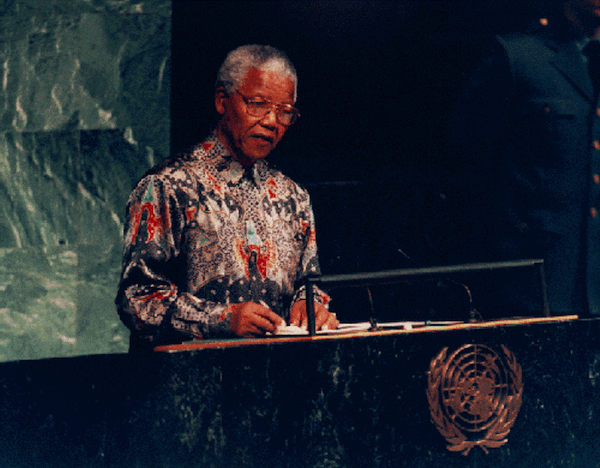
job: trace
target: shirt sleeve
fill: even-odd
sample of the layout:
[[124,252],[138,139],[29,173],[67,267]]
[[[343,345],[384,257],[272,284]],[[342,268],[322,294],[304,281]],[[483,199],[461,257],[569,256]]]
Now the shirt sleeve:
[[173,190],[167,181],[158,175],[150,175],[143,179],[131,194],[127,207],[127,214],[124,232],[124,249],[122,273],[116,300],[116,307],[123,322],[137,337],[154,344],[169,343],[197,338],[205,338],[215,334],[228,335],[230,311],[227,305],[204,300],[181,290],[182,281],[179,277],[179,272],[184,271],[179,255],[182,230],[185,223],[183,209],[184,195]]

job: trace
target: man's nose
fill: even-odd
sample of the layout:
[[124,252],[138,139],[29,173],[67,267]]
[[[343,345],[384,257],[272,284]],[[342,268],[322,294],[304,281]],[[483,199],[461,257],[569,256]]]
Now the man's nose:
[[274,127],[278,124],[277,117],[277,109],[276,107],[272,107],[265,115],[260,121],[262,125],[269,127]]

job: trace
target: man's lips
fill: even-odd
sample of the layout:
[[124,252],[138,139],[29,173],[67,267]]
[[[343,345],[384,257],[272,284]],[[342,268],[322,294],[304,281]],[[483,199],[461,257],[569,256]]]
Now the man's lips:
[[274,142],[274,138],[266,135],[252,135],[251,138],[257,139],[264,142],[271,144]]

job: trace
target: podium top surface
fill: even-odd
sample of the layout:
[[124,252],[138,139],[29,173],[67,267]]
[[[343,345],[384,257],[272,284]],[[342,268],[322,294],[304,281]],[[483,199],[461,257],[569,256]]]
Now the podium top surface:
[[289,342],[303,342],[336,340],[363,337],[374,337],[396,335],[428,333],[444,331],[493,328],[499,327],[517,326],[574,321],[578,319],[578,315],[564,315],[560,316],[521,318],[512,318],[471,323],[467,322],[399,322],[378,324],[377,329],[370,329],[370,325],[366,322],[353,324],[340,324],[340,330],[318,331],[317,335],[311,336],[306,332],[302,334],[295,334],[273,335],[257,338],[239,338],[198,340],[171,345],[155,347],[154,352],[164,352],[168,353],[206,349],[278,344]]

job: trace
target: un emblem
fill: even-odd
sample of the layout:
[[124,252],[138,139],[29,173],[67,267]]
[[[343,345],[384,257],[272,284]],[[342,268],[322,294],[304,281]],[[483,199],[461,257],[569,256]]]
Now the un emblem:
[[485,345],[463,345],[448,357],[448,347],[444,348],[430,364],[427,395],[432,421],[449,444],[448,449],[467,455],[473,447],[479,446],[488,454],[488,449],[503,446],[507,441],[507,436],[514,423],[522,402],[522,377],[521,368],[510,351],[503,345],[501,355]]

